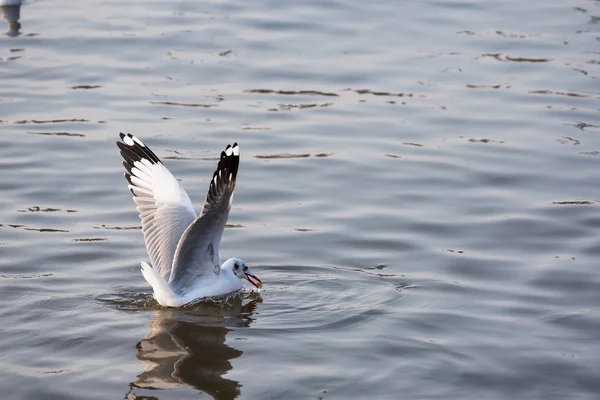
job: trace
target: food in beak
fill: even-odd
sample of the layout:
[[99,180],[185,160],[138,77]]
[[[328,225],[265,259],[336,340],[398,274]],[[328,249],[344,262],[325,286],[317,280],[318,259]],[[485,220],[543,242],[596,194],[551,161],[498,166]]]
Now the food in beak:
[[246,273],[245,274],[249,282],[258,288],[260,288],[262,287],[262,283],[260,279],[254,275]]

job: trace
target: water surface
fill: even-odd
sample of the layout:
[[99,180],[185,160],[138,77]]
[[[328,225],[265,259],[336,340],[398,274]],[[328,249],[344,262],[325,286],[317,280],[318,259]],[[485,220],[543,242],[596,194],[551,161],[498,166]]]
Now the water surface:
[[[16,9],[2,8],[5,35],[0,38],[0,270],[2,395],[11,399],[162,399],[231,398],[596,399],[599,392],[600,276],[597,271],[600,219],[598,175],[600,148],[600,1],[340,1],[280,2],[98,1],[76,2],[37,0]],[[263,290],[177,310],[158,307],[139,271],[139,261],[147,260],[138,219],[125,182],[116,142],[119,132],[133,132],[155,150],[200,208],[220,151],[235,140],[241,144],[242,160],[235,201],[221,247],[221,259],[236,256],[251,264],[264,283]]]

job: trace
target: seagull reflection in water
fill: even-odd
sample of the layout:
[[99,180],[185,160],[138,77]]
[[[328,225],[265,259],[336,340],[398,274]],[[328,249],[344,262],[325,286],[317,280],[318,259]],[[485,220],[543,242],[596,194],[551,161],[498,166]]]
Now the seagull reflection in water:
[[0,0],[0,17],[4,19],[8,22],[8,31],[5,32],[5,35],[14,37],[19,35],[21,26],[19,22],[20,16],[20,10],[23,0]]
[[126,398],[146,398],[136,396],[133,392],[136,388],[151,389],[173,389],[188,386],[193,387],[218,399],[233,399],[241,394],[239,382],[222,377],[233,368],[229,361],[239,357],[244,353],[226,344],[226,337],[231,328],[248,327],[253,322],[252,315],[258,303],[262,302],[260,295],[254,292],[243,297],[239,295],[233,296],[222,303],[202,302],[189,308],[177,309],[155,309],[148,335],[137,344],[137,358],[144,363],[144,370],[131,385],[130,392]]

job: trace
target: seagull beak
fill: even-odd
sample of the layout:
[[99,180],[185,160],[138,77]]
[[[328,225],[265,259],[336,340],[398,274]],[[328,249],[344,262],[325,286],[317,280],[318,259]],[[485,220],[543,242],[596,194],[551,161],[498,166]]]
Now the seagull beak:
[[260,279],[256,276],[248,273],[245,273],[247,280],[256,287],[259,288],[263,287],[262,286],[262,283]]

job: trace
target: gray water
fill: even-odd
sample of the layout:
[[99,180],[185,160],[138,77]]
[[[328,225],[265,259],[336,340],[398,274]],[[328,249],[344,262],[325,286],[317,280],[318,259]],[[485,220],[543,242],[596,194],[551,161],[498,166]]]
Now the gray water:
[[[20,24],[0,20],[6,33],[0,40],[0,385],[4,399],[348,399],[597,399],[600,394],[600,274],[597,267],[600,254],[600,1],[333,1],[91,1],[38,0],[2,13],[5,19],[20,10]],[[115,142],[120,131],[138,135],[161,157],[200,209],[220,150],[236,140],[243,151],[235,199],[221,247],[221,259],[238,256],[252,266],[265,285],[259,293],[248,288],[237,297],[181,309],[160,308],[139,271],[139,261],[148,259]]]

